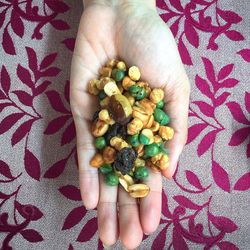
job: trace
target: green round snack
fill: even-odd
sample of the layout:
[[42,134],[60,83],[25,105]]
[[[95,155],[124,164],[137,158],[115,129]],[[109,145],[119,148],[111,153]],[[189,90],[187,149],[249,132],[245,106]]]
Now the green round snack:
[[155,121],[159,122],[160,124],[163,119],[165,115],[165,112],[158,108],[155,108],[154,113],[153,113]]
[[159,101],[156,105],[156,108],[161,109],[163,108],[165,104],[164,100]]
[[117,69],[113,69],[112,72],[112,77],[113,77],[115,81],[120,82],[118,81],[122,81],[125,76],[125,72],[121,70]]
[[156,155],[160,152],[160,150],[157,144],[155,143],[151,143],[153,144],[147,145],[144,147],[144,155],[147,157],[152,157]]
[[135,97],[136,100],[141,100],[145,98],[146,96],[146,92],[144,88],[142,87],[137,93]]
[[137,134],[129,136],[128,137],[127,139],[129,144],[130,144],[134,147],[138,147],[140,144],[139,139],[139,135]]
[[137,85],[133,85],[128,88],[128,89],[131,95],[136,98],[139,92],[141,91],[142,87],[141,87]]
[[140,143],[144,145],[148,145],[150,141],[150,139],[146,136],[144,134],[140,134],[139,139]]
[[94,143],[96,148],[101,150],[106,146],[106,142],[104,137],[97,137],[95,141],[95,143]]
[[103,91],[105,90],[101,90],[99,93],[99,99],[102,100],[107,96],[105,92]]
[[115,173],[111,172],[105,175],[105,181],[107,185],[114,186],[118,185],[119,181],[119,179],[117,175]]
[[99,169],[99,170],[102,174],[106,174],[112,172],[113,169],[111,164],[103,164]]
[[168,115],[166,113],[160,123],[160,125],[167,125],[170,121],[170,119]]
[[148,169],[144,166],[140,166],[142,167],[137,167],[135,171],[134,175],[136,179],[144,179],[148,177],[148,174],[149,176]]

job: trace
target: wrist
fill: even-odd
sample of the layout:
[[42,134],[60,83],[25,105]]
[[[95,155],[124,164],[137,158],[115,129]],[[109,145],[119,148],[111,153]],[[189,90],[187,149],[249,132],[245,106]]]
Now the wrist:
[[145,5],[151,8],[156,8],[156,0],[83,0],[84,8],[85,8],[91,5],[100,5],[112,7],[117,7],[129,5]]

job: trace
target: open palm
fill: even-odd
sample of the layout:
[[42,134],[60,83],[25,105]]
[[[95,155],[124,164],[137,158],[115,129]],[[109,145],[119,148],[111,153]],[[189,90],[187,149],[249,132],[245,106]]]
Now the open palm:
[[97,206],[98,216],[98,228],[100,238],[104,244],[111,245],[115,243],[119,236],[124,246],[130,249],[137,247],[140,243],[144,233],[150,234],[157,228],[160,219],[161,209],[162,175],[153,171],[149,172],[149,177],[145,182],[150,188],[150,193],[138,203],[135,199],[131,197],[120,187],[107,186],[104,182],[103,176],[99,175],[97,169],[90,167],[89,162],[95,151],[89,128],[93,114],[97,108],[96,100],[87,93],[87,82],[91,79],[98,77],[98,69],[111,58],[119,58],[125,61],[129,66],[136,65],[141,69],[142,79],[148,82],[153,87],[161,87],[165,90],[166,111],[171,119],[171,125],[175,131],[175,137],[166,145],[170,150],[170,166],[162,173],[170,179],[175,170],[179,156],[186,141],[187,129],[187,118],[189,98],[189,83],[178,53],[175,42],[170,31],[158,16],[155,9],[147,5],[134,3],[114,7],[96,4],[88,6],[83,13],[80,23],[72,62],[71,75],[71,106],[77,133],[77,145],[81,193],[84,204],[90,210]]

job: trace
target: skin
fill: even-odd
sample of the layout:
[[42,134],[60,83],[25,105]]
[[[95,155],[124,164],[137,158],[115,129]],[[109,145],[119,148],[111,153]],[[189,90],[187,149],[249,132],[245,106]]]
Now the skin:
[[[190,89],[190,85],[178,52],[175,41],[169,29],[157,14],[154,1],[146,0],[126,0],[114,1],[99,1],[84,1],[85,8],[80,21],[72,62],[71,75],[70,101],[77,134],[77,147],[79,167],[79,179],[82,198],[84,204],[87,209],[93,209],[97,207],[99,237],[104,244],[109,246],[115,244],[119,236],[123,245],[128,249],[136,248],[141,242],[144,233],[149,235],[156,230],[159,224],[161,212],[162,175],[170,179],[175,171],[177,162],[187,138],[187,121]],[[93,138],[90,132],[90,127],[92,116],[97,106],[97,100],[87,92],[87,84],[89,80],[98,77],[98,69],[107,62],[108,58],[122,58],[129,66],[136,65],[141,69],[142,79],[148,81],[153,88],[158,87],[164,90],[167,110],[165,110],[171,118],[171,125],[175,132],[175,136],[166,146],[170,151],[169,167],[160,174],[150,170],[149,177],[145,182],[151,190],[148,196],[138,201],[130,196],[120,187],[107,186],[102,175],[98,175],[98,170],[88,165],[95,151],[93,143]]]

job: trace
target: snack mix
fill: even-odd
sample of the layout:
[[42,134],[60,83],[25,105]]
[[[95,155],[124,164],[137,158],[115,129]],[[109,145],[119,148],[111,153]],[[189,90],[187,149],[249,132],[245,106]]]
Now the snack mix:
[[169,165],[168,153],[163,144],[174,136],[174,130],[168,126],[170,119],[168,115],[164,112],[164,91],[160,88],[151,89],[148,83],[140,80],[141,74],[138,66],[133,66],[127,69],[126,62],[110,59],[107,64],[99,70],[99,79],[94,79],[89,81],[88,88],[89,93],[98,97],[100,106],[98,110],[93,116],[91,131],[95,139],[94,145],[98,151],[93,157],[90,162],[91,166],[99,169],[99,172],[105,176],[105,182],[109,185],[114,186],[120,183],[130,196],[137,198],[145,197],[149,193],[150,189],[143,181],[148,177],[149,173],[148,168],[157,171],[165,170]]

